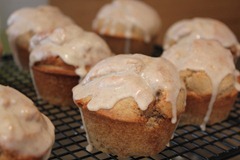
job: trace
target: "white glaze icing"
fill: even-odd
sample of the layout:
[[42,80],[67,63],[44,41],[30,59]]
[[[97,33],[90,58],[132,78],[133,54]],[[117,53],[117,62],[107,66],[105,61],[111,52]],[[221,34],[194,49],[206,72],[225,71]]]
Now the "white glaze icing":
[[84,31],[79,27],[75,25],[68,25],[68,26],[57,28],[51,33],[41,34],[35,35],[31,40],[31,47],[32,51],[30,55],[30,66],[37,62],[42,60],[50,56],[59,56],[64,62],[68,64],[77,67],[76,72],[80,77],[84,76],[87,72],[85,67],[94,65],[94,64],[103,59],[112,55],[111,51],[105,42],[98,36],[94,33]]
[[73,22],[72,20],[63,14],[62,13],[58,8],[51,6],[38,6],[40,7],[32,8],[22,8],[12,13],[8,19],[7,23],[8,25],[7,34],[12,37],[16,37],[30,31],[37,33],[48,31],[53,29],[57,27],[64,26],[68,24],[72,24]]
[[1,120],[0,127],[0,142],[1,148],[18,153],[22,155],[27,155],[36,157],[40,157],[44,155],[43,159],[47,159],[49,157],[51,149],[55,139],[54,131],[54,127],[50,120],[47,117],[40,113],[31,100],[16,90],[12,88],[0,85],[0,122]]
[[115,103],[124,98],[133,97],[141,110],[146,110],[151,102],[155,99],[156,93],[160,90],[166,92],[166,100],[172,104],[172,123],[176,123],[177,119],[177,112],[176,103],[177,97],[181,88],[183,87],[180,81],[179,75],[175,66],[165,59],[163,58],[153,58],[138,54],[133,55],[120,55],[108,58],[100,62],[92,68],[83,81],[78,85],[73,88],[73,99],[78,100],[89,96],[93,97],[87,106],[90,111],[96,111],[100,109],[111,109],[115,104]]
[[229,74],[231,74],[234,76],[236,70],[234,65],[233,58],[230,51],[221,46],[220,43],[214,40],[209,40],[197,39],[199,40],[194,40],[190,42],[183,41],[178,43],[170,48],[164,52],[162,56],[170,61],[176,65],[179,71],[187,70],[188,69],[196,71],[205,71],[208,76],[210,77],[212,85],[212,94],[211,99],[209,103],[208,110],[204,118],[204,122],[202,123],[201,127],[204,131],[207,121],[208,122],[215,101],[218,93],[218,88],[223,78]]
[[165,49],[169,48],[172,44],[171,43],[172,41],[177,42],[184,40],[186,41],[190,41],[192,40],[201,38],[206,39],[211,39],[219,41],[224,47],[228,48],[235,45],[238,50],[237,55],[238,57],[240,54],[240,49],[236,46],[239,46],[239,44],[236,37],[232,31],[223,23],[217,20],[209,18],[194,18],[192,19],[187,19],[179,21],[172,25],[168,30],[165,37],[164,43],[164,47]]
[[[143,31],[144,35],[144,41],[146,42],[150,42],[151,38],[157,34],[160,28],[160,19],[158,14],[154,9],[143,2],[136,0],[113,0],[112,3],[104,5],[100,10],[97,15],[93,22],[93,26],[92,26],[94,30],[99,30],[101,35],[105,33],[107,28],[111,28],[110,32],[108,33],[111,35],[115,35],[116,31],[116,24],[120,24],[126,27],[125,34],[124,36],[127,38],[131,38],[132,36],[132,31],[133,27],[137,27],[141,29]],[[99,28],[98,23],[103,20],[103,23],[102,28]]]

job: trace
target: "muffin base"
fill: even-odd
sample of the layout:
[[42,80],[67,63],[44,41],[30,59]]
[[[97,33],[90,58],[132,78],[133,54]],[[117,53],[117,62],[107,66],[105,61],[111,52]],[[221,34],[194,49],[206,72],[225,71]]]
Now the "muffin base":
[[31,31],[30,31],[16,37],[9,36],[8,39],[10,47],[13,53],[13,56],[15,64],[17,65],[19,69],[29,71],[29,59],[30,53],[29,48],[29,44],[31,37],[35,34]]
[[12,53],[14,54],[18,54],[13,56],[14,58],[15,63],[17,64],[20,69],[24,70],[29,71],[29,59],[30,53],[28,49],[28,48],[25,47],[20,45],[17,42],[16,47],[16,52],[18,53]]
[[72,98],[72,88],[75,86],[79,83],[79,76],[78,76],[74,74],[70,74],[66,71],[60,70],[57,68],[48,66],[40,65],[38,66],[33,66],[32,69],[33,79],[34,77],[35,88],[39,96],[43,99],[47,101],[52,104],[57,105],[65,106],[74,105],[73,99]]
[[[80,108],[82,113],[84,125],[90,141],[90,144],[94,146],[97,149],[103,152],[112,154],[117,155],[120,157],[137,156],[152,156],[157,154],[163,150],[169,142],[176,127],[178,123],[172,124],[171,122],[171,118],[156,117],[146,118],[145,116],[141,116],[138,118],[128,118],[124,119],[119,117],[115,117],[117,113],[110,115],[111,111],[104,110],[94,111],[89,111],[85,105]],[[117,105],[128,105],[129,100],[123,100],[119,101]],[[75,102],[79,105],[81,103]]]
[[[208,109],[208,105],[210,101],[211,95],[200,96],[192,92],[188,92],[187,95],[186,108],[184,113],[182,114],[179,125],[186,125],[190,124],[197,125],[201,125],[206,114]],[[227,119],[228,116],[236,99],[238,93],[234,88],[230,93],[224,96],[218,97],[217,98],[213,106],[212,112],[210,116],[209,120],[207,124],[210,125],[220,122],[226,119]]]
[[133,39],[129,39],[118,37],[113,37],[105,35],[100,35],[107,43],[114,54],[121,54],[136,53],[140,53],[146,55],[151,55],[153,50],[154,42],[152,41],[148,43],[146,43],[143,41]]

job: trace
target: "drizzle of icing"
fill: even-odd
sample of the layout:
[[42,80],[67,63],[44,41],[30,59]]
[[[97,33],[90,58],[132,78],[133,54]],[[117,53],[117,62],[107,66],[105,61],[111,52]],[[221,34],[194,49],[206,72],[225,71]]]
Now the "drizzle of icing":
[[0,122],[1,120],[0,127],[0,144],[6,149],[26,155],[29,155],[39,157],[46,155],[43,159],[47,159],[50,154],[45,153],[50,153],[53,144],[55,139],[54,131],[54,127],[50,120],[47,117],[40,113],[34,105],[32,101],[16,90],[12,88],[0,85]]
[[222,47],[220,43],[214,40],[209,40],[197,39],[199,40],[194,40],[190,42],[183,41],[178,43],[167,50],[163,53],[163,57],[167,59],[177,66],[178,70],[181,71],[188,69],[196,71],[205,71],[211,80],[212,86],[212,95],[208,106],[208,110],[204,118],[201,128],[204,130],[207,123],[210,117],[214,103],[216,99],[218,92],[218,88],[220,84],[224,77],[230,74],[234,75],[236,70],[233,62],[233,58],[230,52],[226,48]]
[[179,92],[182,87],[177,69],[170,62],[163,58],[153,58],[138,54],[133,55],[120,55],[108,58],[100,62],[96,65],[90,71],[80,84],[73,88],[73,99],[78,100],[90,96],[92,97],[90,101],[87,106],[89,110],[94,111],[101,109],[111,109],[115,104],[115,103],[121,99],[129,97],[133,97],[141,110],[146,110],[148,106],[154,99],[157,91],[161,90],[166,92],[166,100],[172,104],[172,123],[176,123],[177,112],[176,103]]
[[85,121],[82,110],[83,109],[79,108],[82,120],[83,125],[83,129],[84,129],[86,133],[86,137],[88,144],[86,148],[87,151],[92,152],[93,148],[93,146],[90,140],[87,128],[85,122]]
[[[206,39],[211,39],[219,41],[224,47],[228,48],[232,46],[239,45],[239,44],[236,37],[232,31],[223,23],[217,20],[209,18],[196,18],[192,19],[187,19],[179,21],[174,24],[169,28],[165,37],[164,43],[164,47],[165,49],[169,48],[172,44],[171,45],[171,41],[178,42],[183,40],[187,41],[192,41],[192,40],[201,38]],[[238,57],[240,54],[240,48],[237,53]]]
[[83,31],[82,29],[75,25],[68,25],[68,26],[57,28],[51,33],[39,34],[35,35],[31,40],[31,45],[32,51],[30,55],[30,66],[37,62],[42,60],[50,56],[60,56],[63,61],[68,64],[77,67],[75,71],[81,78],[87,73],[86,66],[91,66],[103,59],[112,55],[111,51],[105,42],[98,36],[94,33],[88,32]]
[[[125,34],[124,32],[126,38],[131,38],[132,36],[132,30],[135,26],[139,28],[143,31],[144,35],[144,41],[146,42],[150,42],[151,38],[157,34],[159,30],[160,26],[160,19],[157,12],[154,9],[143,2],[135,0],[113,0],[112,3],[104,5],[100,10],[97,15],[94,21],[93,22],[93,29],[101,31],[100,32],[100,34],[104,34],[107,30],[107,28],[111,28],[109,34],[113,36],[116,32],[116,24],[120,24],[126,27]],[[98,28],[98,23],[103,20],[103,24],[101,28]]]

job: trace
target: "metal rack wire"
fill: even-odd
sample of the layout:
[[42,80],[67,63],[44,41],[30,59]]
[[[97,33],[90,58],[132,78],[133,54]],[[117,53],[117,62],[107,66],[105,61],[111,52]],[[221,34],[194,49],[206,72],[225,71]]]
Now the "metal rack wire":
[[[11,56],[4,56],[0,62],[0,84],[7,85],[17,89],[34,101],[34,103],[38,106],[39,110],[51,119],[56,128],[55,135],[56,133],[56,140],[51,155],[50,160],[70,160],[74,159],[97,160],[111,160],[118,159],[117,156],[105,154],[96,150],[91,153],[86,150],[85,147],[87,143],[84,130],[79,127],[83,124],[77,107],[60,107],[51,105],[41,99],[38,99],[35,92],[30,76],[28,72],[23,72],[18,70],[13,61]],[[189,159],[226,159],[240,154],[240,96],[239,96],[231,113],[228,119],[220,123],[207,127],[207,131],[201,131],[199,127],[190,125],[178,127],[175,133],[175,137],[171,141],[169,147],[154,157],[130,157],[131,160],[151,160],[158,159],[156,160],[165,159],[163,160],[172,159],[176,160]]]

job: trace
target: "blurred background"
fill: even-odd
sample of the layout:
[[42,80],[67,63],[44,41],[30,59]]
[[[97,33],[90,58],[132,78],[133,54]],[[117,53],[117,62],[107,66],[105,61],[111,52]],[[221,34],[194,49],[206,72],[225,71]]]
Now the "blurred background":
[[[209,17],[217,19],[223,22],[229,26],[231,30],[235,33],[240,41],[240,0],[176,0],[143,0],[157,10],[161,18],[162,22],[162,26],[159,37],[157,43],[161,45],[162,40],[167,28],[172,24],[180,19],[196,17]],[[108,3],[112,0],[20,0],[0,0],[0,18],[1,38],[4,44],[5,51],[7,49],[6,38],[4,33],[6,28],[6,20],[10,13],[19,8],[26,6],[36,6],[42,4],[48,4],[52,5],[57,6],[67,15],[73,18],[80,26],[86,30],[91,30],[91,23],[100,7],[106,3]]]

